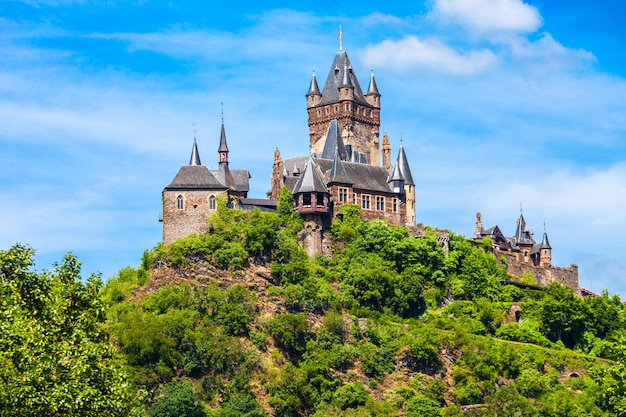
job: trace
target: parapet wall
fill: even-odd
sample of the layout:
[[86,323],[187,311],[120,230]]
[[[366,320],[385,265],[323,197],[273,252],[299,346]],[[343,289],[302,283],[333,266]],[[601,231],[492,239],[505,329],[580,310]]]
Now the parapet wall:
[[573,264],[568,267],[548,266],[535,266],[529,263],[519,261],[517,253],[506,252],[495,249],[494,254],[501,263],[503,258],[505,259],[507,272],[509,275],[520,278],[525,273],[530,274],[534,279],[537,284],[545,286],[553,282],[557,282],[570,287],[578,294],[580,293],[579,279],[578,274],[578,266]]

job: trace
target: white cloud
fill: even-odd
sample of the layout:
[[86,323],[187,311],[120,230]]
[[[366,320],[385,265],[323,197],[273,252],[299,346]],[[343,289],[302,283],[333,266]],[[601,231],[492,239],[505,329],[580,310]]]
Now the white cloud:
[[435,19],[444,22],[460,23],[472,30],[480,32],[506,32],[529,33],[535,32],[542,25],[542,19],[536,8],[518,0],[435,0],[434,6],[430,16]]
[[469,75],[483,72],[492,68],[498,63],[498,59],[494,53],[488,49],[472,50],[464,52],[455,50],[436,38],[432,38],[421,40],[413,35],[398,41],[387,40],[375,45],[368,45],[363,53],[363,60],[366,65],[378,68],[389,68],[398,70],[425,69],[460,75]]

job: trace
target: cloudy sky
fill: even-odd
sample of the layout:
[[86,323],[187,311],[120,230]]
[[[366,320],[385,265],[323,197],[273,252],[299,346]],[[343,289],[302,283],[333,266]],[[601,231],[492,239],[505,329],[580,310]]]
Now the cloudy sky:
[[44,270],[71,250],[84,263],[83,273],[101,272],[105,280],[126,265],[138,266],[142,252],[161,240],[161,192],[189,157],[195,129],[203,164],[216,167],[222,102],[232,167],[251,171],[251,197],[263,197],[268,188],[274,148],[278,146],[284,158],[308,152],[308,132],[305,96],[313,69],[322,84],[338,48],[337,30],[343,26],[343,43],[362,85],[366,85],[370,70],[374,70],[382,99],[381,132],[388,132],[395,152],[402,137],[417,185],[417,221],[471,236],[477,212],[481,212],[486,227],[498,224],[507,235],[513,235],[520,207],[539,240],[546,225],[556,265],[578,264],[583,287],[626,295],[626,86],[625,33],[622,20],[626,7],[621,1],[442,0],[387,2],[340,0],[324,3],[309,1],[271,2],[206,2],[28,0],[20,2],[2,0],[0,10],[0,250],[19,242],[37,249],[36,267]]

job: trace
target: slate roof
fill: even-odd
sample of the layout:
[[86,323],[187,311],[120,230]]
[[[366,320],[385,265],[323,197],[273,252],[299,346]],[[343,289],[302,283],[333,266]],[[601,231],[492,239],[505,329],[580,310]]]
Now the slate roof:
[[202,165],[201,162],[197,146],[196,138],[194,136],[194,140],[192,149],[192,153],[190,159],[189,165]]
[[215,177],[218,181],[234,191],[245,192],[249,192],[249,179],[251,176],[247,170],[231,170],[225,165],[221,165],[219,169],[210,171]]
[[350,82],[354,88],[354,98],[357,103],[371,107],[365,98],[357,78],[352,68],[352,65],[345,51],[339,51],[336,54],[328,74],[322,93],[322,97],[318,105],[319,106],[325,105],[331,103],[339,102],[339,88],[344,80],[344,72],[348,70],[348,77]]
[[309,88],[307,95],[320,95],[320,92],[315,73],[313,70],[311,82]]
[[523,216],[524,215],[520,215],[519,219],[517,220],[516,231],[513,237],[515,245],[534,245],[536,242],[532,236],[532,231],[527,225]]
[[397,161],[397,165],[399,165],[399,168],[406,185],[415,185],[412,176],[408,161],[402,144],[401,143]]
[[371,73],[369,86],[368,87],[367,95],[371,95],[372,94],[380,96],[377,85],[375,80],[373,70]]
[[[354,189],[382,193],[393,193],[393,190],[387,182],[388,176],[388,171],[383,167],[374,165],[342,161],[342,165],[346,172],[346,174],[353,182],[352,186]],[[308,160],[308,155],[299,157],[287,159],[284,164],[285,167],[296,167],[301,173]],[[313,162],[318,166],[320,171],[324,173],[329,173],[332,167],[333,160],[313,157]],[[299,178],[293,176],[293,169],[286,168],[287,174],[285,180],[285,184],[292,193]]]
[[209,171],[207,167],[200,165],[189,165],[181,167],[171,183],[165,187],[164,191],[189,189],[200,190],[218,190],[222,191],[228,189],[228,187],[218,181],[213,174]]
[[347,174],[339,155],[339,151],[336,147],[335,153],[331,167],[328,176],[328,184],[335,183],[350,184],[354,183],[350,177]]
[[223,120],[221,126],[220,142],[218,150],[218,152],[227,152],[229,151],[227,145],[225,131]]
[[332,119],[329,124],[325,141],[323,150],[320,158],[329,159],[333,159],[335,154],[336,150],[338,150],[340,159],[345,160],[347,159],[347,152],[342,139],[341,134],[339,130],[338,123],[336,119]]
[[293,194],[306,193],[315,193],[320,192],[329,193],[324,183],[313,162],[313,158],[309,157],[302,174],[299,178],[293,190]]

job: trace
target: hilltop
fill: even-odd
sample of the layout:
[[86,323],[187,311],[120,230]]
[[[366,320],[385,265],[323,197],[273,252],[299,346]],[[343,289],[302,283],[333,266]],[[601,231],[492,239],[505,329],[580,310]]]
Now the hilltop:
[[491,252],[490,241],[479,248],[460,236],[451,235],[447,255],[433,233],[421,238],[410,238],[405,228],[379,220],[361,220],[357,206],[346,205],[332,227],[332,256],[309,257],[298,244],[297,233],[304,225],[286,195],[276,213],[248,212],[227,209],[224,201],[210,220],[208,233],[188,237],[146,252],[139,267],[123,269],[104,289],[111,339],[133,369],[134,382],[151,393],[148,415],[163,416],[162,411],[186,405],[200,415],[295,416],[408,416],[619,415],[623,415],[624,310],[618,297],[577,298],[571,288],[555,283],[537,290],[502,284],[510,278]]

